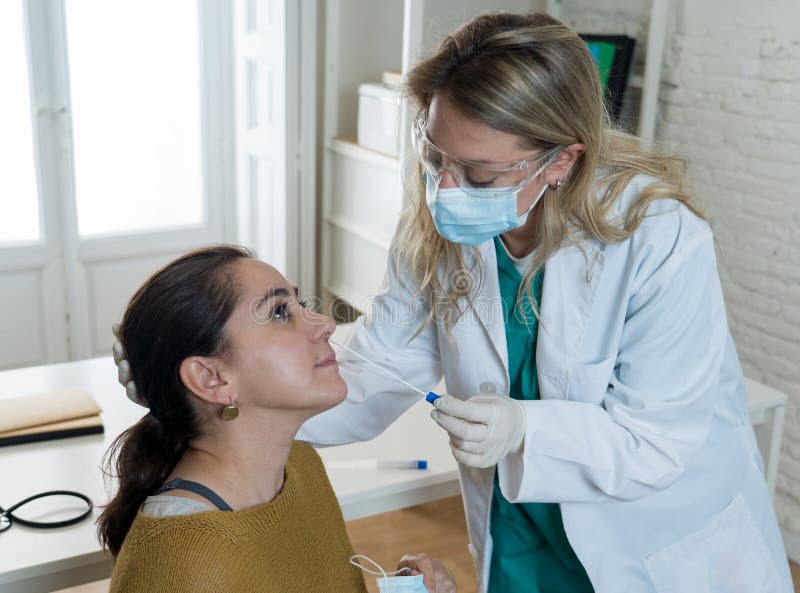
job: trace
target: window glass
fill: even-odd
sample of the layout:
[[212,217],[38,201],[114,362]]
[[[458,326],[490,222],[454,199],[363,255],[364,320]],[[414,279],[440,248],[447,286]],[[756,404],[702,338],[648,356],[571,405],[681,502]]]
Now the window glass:
[[76,194],[79,234],[86,236],[199,225],[204,221],[203,179],[202,173],[198,15],[197,0],[104,0],[100,2],[66,0],[67,38],[73,126]]
[[24,33],[25,29],[22,0],[2,0],[0,4],[0,71],[3,77],[3,90],[0,94],[0,182],[0,243],[34,241],[40,239],[39,204],[35,170],[32,117],[27,53]]

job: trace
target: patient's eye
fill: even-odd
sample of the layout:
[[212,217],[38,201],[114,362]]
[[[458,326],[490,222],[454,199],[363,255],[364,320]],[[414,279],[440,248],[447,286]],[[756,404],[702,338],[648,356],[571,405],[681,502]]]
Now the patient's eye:
[[287,301],[283,300],[280,304],[278,304],[273,312],[273,319],[277,320],[283,323],[287,322],[291,317],[291,313],[290,313]]
[[295,302],[302,309],[307,309],[310,305],[309,301],[305,300],[297,300],[293,297],[289,297],[280,302],[275,308],[272,315],[273,319],[285,324],[293,317],[292,306]]

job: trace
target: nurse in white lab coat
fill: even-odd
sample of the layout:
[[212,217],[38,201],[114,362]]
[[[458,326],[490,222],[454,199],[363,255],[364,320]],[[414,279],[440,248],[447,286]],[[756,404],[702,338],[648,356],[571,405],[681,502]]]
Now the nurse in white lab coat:
[[[711,231],[683,185],[683,161],[641,150],[636,140],[607,127],[595,64],[577,34],[547,16],[494,14],[480,16],[444,39],[437,51],[410,71],[407,86],[420,111],[415,126],[417,156],[406,184],[413,204],[403,217],[392,247],[385,283],[368,314],[357,321],[348,346],[381,362],[391,371],[424,388],[433,388],[444,375],[448,392],[432,415],[448,432],[456,456],[480,590],[545,591],[696,593],[711,592],[790,593],[788,566],[746,408],[743,377],[728,327]],[[344,351],[339,362],[350,392],[342,405],[309,421],[297,436],[321,445],[373,439],[419,398],[418,394],[377,373]],[[511,339],[511,311],[526,311],[524,306],[509,307],[508,279],[515,267],[522,279],[517,297],[528,304],[529,337]],[[527,371],[527,393],[512,392]],[[535,353],[521,369],[518,362],[526,347]],[[504,539],[519,540],[513,554]]]
[[[793,586],[746,406],[743,377],[726,320],[711,231],[684,186],[682,160],[642,150],[636,139],[608,128],[596,66],[576,33],[545,15],[484,14],[445,38],[436,52],[413,68],[406,81],[419,110],[415,126],[417,156],[405,181],[412,205],[403,216],[392,247],[383,288],[350,336],[349,347],[378,361],[394,373],[423,388],[432,388],[444,377],[449,395],[437,401],[436,420],[449,434],[459,473],[480,591],[636,593],[790,593]],[[343,351],[338,359],[350,393],[341,405],[306,422],[297,437],[323,446],[375,438],[420,397]]]

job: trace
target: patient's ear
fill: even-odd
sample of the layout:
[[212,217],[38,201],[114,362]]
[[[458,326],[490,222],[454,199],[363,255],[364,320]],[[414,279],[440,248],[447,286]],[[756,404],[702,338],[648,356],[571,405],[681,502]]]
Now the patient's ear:
[[179,368],[179,375],[183,383],[187,388],[201,399],[211,403],[227,404],[235,400],[230,391],[232,387],[219,360],[200,356],[192,356],[183,360]]

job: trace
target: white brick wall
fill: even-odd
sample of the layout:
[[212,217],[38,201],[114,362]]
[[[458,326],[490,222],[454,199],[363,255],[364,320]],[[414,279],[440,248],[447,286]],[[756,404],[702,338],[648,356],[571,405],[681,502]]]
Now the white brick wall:
[[[666,147],[692,159],[695,189],[711,220],[718,244],[720,270],[728,308],[729,322],[746,375],[789,394],[775,504],[783,530],[800,538],[800,3],[796,0],[673,0],[666,46],[657,137]],[[622,32],[637,38],[637,63],[641,65],[647,31],[650,2],[646,0],[563,0],[562,19],[580,32]]]

